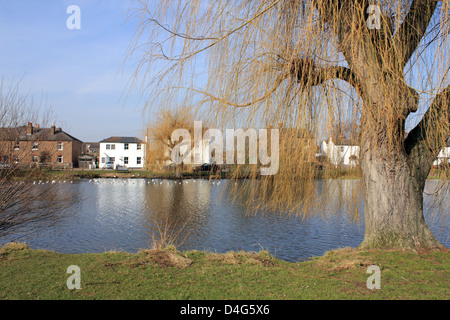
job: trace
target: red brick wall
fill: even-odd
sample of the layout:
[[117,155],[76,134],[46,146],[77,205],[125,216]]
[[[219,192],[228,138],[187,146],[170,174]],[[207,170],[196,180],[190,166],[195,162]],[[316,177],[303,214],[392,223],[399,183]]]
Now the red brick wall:
[[4,162],[4,156],[8,156],[8,162],[12,163],[14,160],[14,156],[18,156],[20,164],[31,164],[32,162],[33,156],[37,156],[39,163],[41,160],[41,156],[46,152],[50,158],[45,162],[49,164],[57,164],[58,156],[63,156],[63,163],[70,166],[77,167],[78,165],[78,157],[81,152],[81,142],[75,141],[59,141],[63,143],[62,148],[64,150],[58,150],[58,141],[35,141],[38,143],[37,150],[33,150],[33,141],[19,141],[19,150],[14,150],[14,142],[10,141],[0,141],[0,162]]

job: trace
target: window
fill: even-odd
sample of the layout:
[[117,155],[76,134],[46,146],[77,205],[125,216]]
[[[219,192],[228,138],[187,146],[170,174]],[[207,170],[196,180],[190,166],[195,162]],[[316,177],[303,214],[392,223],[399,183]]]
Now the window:
[[19,156],[18,155],[14,155],[13,158],[15,163],[19,163]]
[[109,161],[115,162],[115,157],[109,157]]
[[37,155],[33,155],[32,157],[32,161],[33,163],[37,163],[38,161],[38,156]]
[[106,163],[106,158],[104,157],[101,158],[101,163]]
[[126,143],[124,145],[124,150],[129,150],[129,145],[130,144]]
[[57,163],[63,163],[63,156],[62,155],[58,155],[57,158]]
[[38,150],[38,142],[33,142],[32,149],[33,150]]
[[127,165],[129,161],[127,160],[129,160],[128,157],[124,157],[124,164]]
[[115,144],[106,144],[106,150],[115,150]]
[[137,164],[140,165],[141,163],[141,157],[137,157]]
[[58,142],[57,145],[57,149],[59,150],[63,150],[63,142]]
[[137,150],[141,150],[141,144],[137,144]]
[[15,141],[14,146],[14,150],[19,150],[20,149],[20,145],[19,141]]

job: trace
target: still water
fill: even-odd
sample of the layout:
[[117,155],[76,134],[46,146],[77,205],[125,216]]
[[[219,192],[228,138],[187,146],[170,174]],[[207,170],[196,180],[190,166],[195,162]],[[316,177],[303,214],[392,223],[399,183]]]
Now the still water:
[[[71,183],[59,183],[56,187],[60,193],[71,198],[73,203],[55,225],[40,230],[32,235],[22,239],[32,248],[46,249],[64,253],[102,252],[112,250],[135,252],[152,246],[152,234],[156,234],[155,218],[160,226],[166,222],[176,230],[180,230],[177,239],[184,242],[179,246],[179,250],[190,250],[194,249],[222,253],[232,250],[259,251],[263,248],[279,259],[294,262],[320,255],[329,250],[344,247],[357,247],[363,239],[364,231],[364,209],[362,200],[359,205],[360,220],[356,221],[342,208],[337,208],[335,214],[306,218],[272,214],[248,214],[245,204],[231,200],[224,194],[226,185],[236,183],[226,180],[212,182],[205,180],[186,180],[181,184],[171,180],[131,179],[98,179],[96,180],[83,180]],[[448,190],[437,196],[432,193],[439,182],[428,180],[425,195],[425,217],[433,233],[445,246],[450,247],[449,221],[448,206],[450,195]],[[336,183],[348,185],[361,183],[357,180],[341,180],[339,181],[320,181],[319,184]],[[10,236],[0,240],[2,244],[15,239]],[[441,199],[438,204],[436,198]]]

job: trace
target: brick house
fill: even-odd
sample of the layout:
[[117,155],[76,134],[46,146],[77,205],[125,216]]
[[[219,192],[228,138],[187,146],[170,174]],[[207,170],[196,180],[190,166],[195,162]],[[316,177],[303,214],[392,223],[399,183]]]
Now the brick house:
[[36,124],[34,127],[30,122],[26,126],[2,128],[0,128],[0,162],[6,164],[17,164],[23,166],[48,166],[58,168],[74,168],[78,167],[78,159],[82,150],[82,141],[65,132],[60,128],[56,128],[54,124],[49,128],[41,128]]

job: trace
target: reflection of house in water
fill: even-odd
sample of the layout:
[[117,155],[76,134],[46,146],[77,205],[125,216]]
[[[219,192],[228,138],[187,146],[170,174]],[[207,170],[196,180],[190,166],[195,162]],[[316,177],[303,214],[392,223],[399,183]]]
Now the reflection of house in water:
[[[90,182],[96,185],[96,194],[98,213],[105,215],[105,223],[109,223],[108,214],[112,209],[121,213],[125,217],[128,213],[133,211],[136,207],[140,207],[145,201],[146,194],[145,191],[145,179],[102,179]],[[132,219],[138,220],[140,219],[139,215]],[[131,219],[127,217],[126,219]]]

